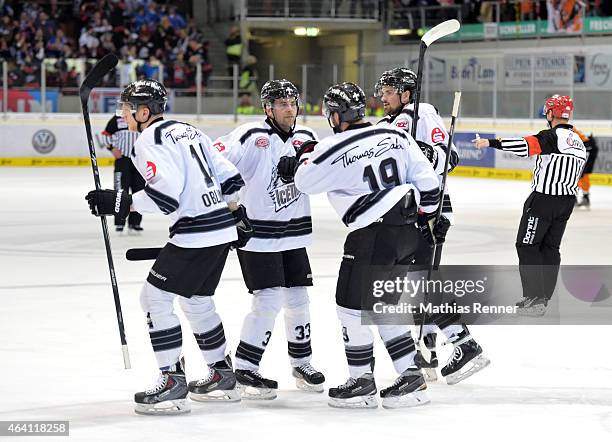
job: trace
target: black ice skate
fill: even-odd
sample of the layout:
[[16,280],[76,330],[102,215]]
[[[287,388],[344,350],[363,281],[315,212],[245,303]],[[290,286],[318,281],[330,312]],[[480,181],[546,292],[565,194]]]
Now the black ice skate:
[[242,398],[246,400],[271,400],[276,398],[277,396],[278,383],[276,381],[264,378],[262,375],[255,371],[247,370],[236,370],[235,372],[237,383],[237,387]]
[[454,346],[454,352],[446,366],[441,369],[441,375],[445,377],[447,384],[452,385],[457,383],[485,368],[491,362],[482,354],[483,350],[477,342],[467,332],[462,331],[452,343]]
[[537,298],[524,298],[516,304],[517,310],[517,314],[521,316],[539,317],[543,316],[546,312],[548,301],[544,298]]
[[144,229],[139,225],[129,225],[128,228],[128,233],[131,234],[140,234]]
[[367,373],[358,378],[349,378],[346,383],[335,388],[330,388],[328,405],[335,408],[378,408],[378,403],[376,397],[377,389],[375,383],[374,378],[372,373]]
[[325,382],[325,376],[314,368],[310,363],[306,363],[298,367],[293,367],[292,374],[296,381],[296,385],[298,389],[306,391],[319,392],[319,393],[324,391],[323,383]]
[[380,395],[382,399],[382,406],[385,408],[391,408],[412,407],[426,404],[430,401],[425,391],[427,387],[423,374],[416,366],[408,369],[402,373],[390,387],[381,390]]
[[576,200],[576,202],[575,206],[578,207],[584,207],[588,209],[590,209],[590,200],[589,195],[588,193],[584,193],[582,198],[580,201]]
[[177,362],[170,370],[162,371],[156,385],[152,388],[135,394],[134,398],[135,402],[135,412],[141,414],[153,415],[168,414],[178,414],[190,412],[191,408],[187,400],[187,396],[188,390],[184,371],[181,363]]
[[209,365],[209,373],[205,378],[195,381],[189,382],[190,399],[201,402],[216,401],[236,402],[241,400],[239,392],[236,387],[236,377],[233,371],[229,354],[225,359],[214,364]]
[[435,382],[438,378],[436,370],[438,366],[438,360],[436,352],[436,334],[426,334],[423,339],[426,348],[429,355],[429,359],[426,358],[422,351],[421,347],[422,343],[419,343],[415,357],[415,365],[421,369],[427,382]]

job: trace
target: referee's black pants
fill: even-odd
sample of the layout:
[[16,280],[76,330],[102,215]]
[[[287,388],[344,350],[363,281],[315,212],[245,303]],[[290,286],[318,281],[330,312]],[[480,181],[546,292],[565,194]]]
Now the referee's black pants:
[[560,262],[560,244],[568,221],[572,213],[575,199],[574,195],[562,195],[558,196],[532,192],[525,202],[516,240],[516,247],[519,259],[519,267],[524,296],[530,298],[543,297],[548,300],[552,297],[556,285]]
[[[116,191],[122,189],[127,192],[134,193],[144,189],[145,185],[145,181],[144,180],[134,165],[129,157],[122,157],[115,160],[114,171],[114,187]],[[140,226],[142,219],[142,215],[137,212],[130,212],[128,219],[128,226]],[[116,226],[123,226],[126,220],[115,217],[114,224]]]

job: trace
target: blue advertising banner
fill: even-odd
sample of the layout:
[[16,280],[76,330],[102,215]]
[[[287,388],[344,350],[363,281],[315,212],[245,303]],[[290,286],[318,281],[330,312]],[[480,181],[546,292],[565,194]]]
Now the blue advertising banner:
[[[477,149],[473,147],[472,140],[476,138],[476,133],[472,132],[459,132],[454,135],[453,141],[458,150],[460,166],[485,167],[494,168],[495,166],[495,149],[490,148],[482,149]],[[480,138],[495,138],[495,134],[491,133],[480,133]]]

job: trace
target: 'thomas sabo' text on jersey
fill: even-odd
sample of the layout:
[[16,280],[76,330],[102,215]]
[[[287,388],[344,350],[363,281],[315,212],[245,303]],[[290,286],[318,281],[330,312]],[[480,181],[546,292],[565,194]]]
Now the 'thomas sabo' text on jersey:
[[325,138],[317,145],[312,153],[304,155],[295,177],[296,186],[302,192],[312,194],[327,192],[330,202],[345,224],[352,230],[367,226],[384,215],[410,190],[414,190],[415,196],[421,210],[430,213],[436,210],[439,202],[439,185],[438,178],[431,165],[414,140],[408,134],[395,128],[374,126],[367,124],[353,125],[344,132]]
[[160,212],[169,216],[171,222],[169,243],[188,248],[204,247],[231,242],[237,238],[235,223],[226,202],[236,198],[236,194],[245,183],[236,168],[213,148],[211,140],[197,128],[182,122],[159,120],[144,130],[136,142],[132,161],[146,181],[145,189],[133,194],[133,208],[139,212]]
[[229,134],[214,141],[214,147],[227,159],[237,167],[246,184],[239,193],[240,203],[245,206],[254,228],[254,234],[244,249],[248,251],[271,252],[301,248],[310,245],[312,240],[312,224],[309,197],[297,189],[294,183],[284,183],[277,174],[277,163],[282,156],[294,156],[296,148],[306,141],[316,139],[316,134],[309,128],[297,124],[292,134],[284,134],[272,126],[269,121],[265,121],[241,125]]

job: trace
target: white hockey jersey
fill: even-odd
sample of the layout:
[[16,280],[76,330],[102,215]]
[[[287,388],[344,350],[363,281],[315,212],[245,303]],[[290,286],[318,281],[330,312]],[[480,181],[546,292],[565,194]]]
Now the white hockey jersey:
[[[416,139],[433,146],[437,153],[437,158],[434,164],[434,169],[439,176],[441,186],[442,174],[443,174],[449,135],[444,123],[437,110],[432,104],[420,102],[419,107],[419,118],[417,126]],[[410,134],[414,112],[414,103],[410,103],[403,108],[400,112],[394,115],[389,115],[380,120],[377,124],[385,124],[400,128]],[[448,184],[447,182],[443,203],[443,212],[448,219],[453,223],[454,219],[451,201],[448,191]],[[451,155],[449,159],[449,173],[458,164],[459,160],[458,152],[454,143],[451,147]]]
[[237,169],[214,149],[210,139],[198,129],[185,123],[171,120],[160,120],[145,129],[135,142],[135,156],[131,158],[135,166],[146,181],[145,189],[133,194],[133,209],[139,212],[162,213],[169,216],[171,222],[169,242],[179,247],[192,248],[206,247],[230,242],[237,239],[237,232],[234,219],[229,210],[226,201],[237,198],[237,193],[244,183]]
[[214,141],[214,148],[237,167],[246,184],[239,192],[240,203],[245,206],[248,216],[254,226],[254,235],[242,250],[261,252],[271,252],[295,249],[309,246],[312,241],[312,223],[309,197],[297,190],[294,183],[284,184],[277,175],[277,165],[281,156],[295,156],[295,151],[304,141],[317,139],[316,133],[307,127],[296,125],[293,133],[289,136],[278,131],[266,120],[262,122],[245,124],[238,127],[229,134]]
[[436,210],[439,200],[439,182],[432,166],[409,134],[395,128],[375,126],[367,123],[351,126],[346,131],[326,138],[317,144],[313,152],[303,156],[295,176],[295,184],[300,191],[310,194],[327,192],[329,201],[343,221],[351,231],[367,226],[382,217],[410,190],[414,190],[416,201],[424,212],[431,213]]

